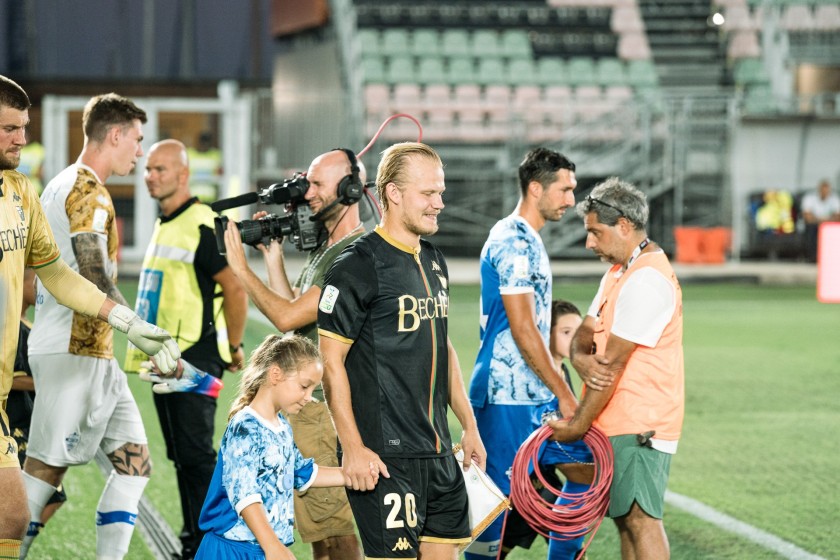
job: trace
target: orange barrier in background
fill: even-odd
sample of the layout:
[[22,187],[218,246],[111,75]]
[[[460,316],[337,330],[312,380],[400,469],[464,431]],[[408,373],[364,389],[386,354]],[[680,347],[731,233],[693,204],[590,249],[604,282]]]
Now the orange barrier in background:
[[731,229],[724,227],[705,228],[701,227],[674,227],[674,233],[676,248],[675,261],[679,263],[721,264],[726,262],[726,256],[731,247]]

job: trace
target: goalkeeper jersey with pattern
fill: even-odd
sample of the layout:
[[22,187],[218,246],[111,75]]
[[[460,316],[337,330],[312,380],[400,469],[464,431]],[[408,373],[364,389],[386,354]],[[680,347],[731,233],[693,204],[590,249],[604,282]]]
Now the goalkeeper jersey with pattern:
[[[73,238],[80,234],[93,234],[97,239],[106,274],[116,283],[117,277],[117,254],[119,242],[114,205],[107,189],[91,168],[80,163],[75,163],[65,169],[49,182],[41,197],[43,207],[64,260],[77,273],[79,269],[73,248]],[[113,334],[111,326],[95,317],[86,316],[59,304],[38,279],[35,320],[30,339],[29,355],[64,353],[107,359],[113,358]]]
[[374,231],[361,237],[338,257],[327,275],[319,306],[318,322],[320,334],[352,345],[344,361],[351,390],[352,410],[364,445],[382,456],[399,457],[431,457],[451,454],[451,440],[446,418],[449,395],[447,329],[449,298],[448,271],[442,253],[423,239],[418,250],[398,242],[378,226]]

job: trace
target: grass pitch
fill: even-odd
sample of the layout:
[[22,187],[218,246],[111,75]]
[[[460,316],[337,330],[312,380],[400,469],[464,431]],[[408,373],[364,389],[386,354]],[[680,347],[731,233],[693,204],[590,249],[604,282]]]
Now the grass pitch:
[[[669,488],[825,558],[840,558],[840,540],[833,535],[839,519],[840,488],[834,474],[840,462],[840,407],[836,406],[840,389],[840,307],[816,303],[814,287],[770,287],[742,284],[684,285],[686,385],[686,418],[679,450],[673,461]],[[104,481],[94,464],[70,469],[66,481],[69,500],[37,539],[29,556],[36,559],[93,558],[95,549],[94,510]],[[673,558],[693,560],[742,559],[775,559],[783,556],[668,505],[665,520]],[[144,418],[154,461],[154,472],[146,493],[177,534],[181,526],[177,488],[171,463],[167,459],[149,388],[132,375],[129,379]],[[452,286],[449,333],[458,352],[465,378],[468,382],[478,345],[478,286]],[[618,558],[618,539],[611,520],[605,520],[588,553],[589,560],[605,560]],[[571,300],[585,311],[597,288],[596,284],[555,284],[554,295]],[[220,439],[236,383],[236,374],[228,374],[218,403],[216,441]],[[520,560],[545,558],[546,544],[539,539],[530,550],[516,549],[508,558]],[[253,349],[271,329],[252,321],[246,330],[246,348]],[[154,558],[136,533],[128,558]],[[291,549],[299,560],[311,558],[308,545],[298,542]],[[120,285],[129,301],[134,301],[135,284],[129,281]],[[451,417],[453,437],[457,439],[461,429]],[[124,351],[124,338],[117,338],[117,353]]]

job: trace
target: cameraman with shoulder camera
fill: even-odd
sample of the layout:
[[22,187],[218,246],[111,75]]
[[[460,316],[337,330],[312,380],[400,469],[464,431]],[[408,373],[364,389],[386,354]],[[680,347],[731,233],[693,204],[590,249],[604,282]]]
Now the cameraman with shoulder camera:
[[[309,183],[304,198],[317,219],[323,224],[328,236],[325,242],[311,251],[296,282],[290,285],[285,267],[281,239],[273,239],[267,248],[263,243],[258,246],[265,258],[269,281],[269,287],[250,269],[246,260],[239,230],[233,221],[228,223],[224,236],[227,257],[230,267],[243,283],[246,291],[259,309],[282,332],[296,332],[318,343],[317,321],[318,307],[325,275],[338,255],[364,232],[357,204],[365,181],[364,169],[350,150],[336,149],[316,157],[310,165],[306,177]],[[311,488],[295,495],[295,521],[302,540],[312,544],[313,560],[362,559],[351,513],[343,487],[330,488]],[[293,428],[295,442],[304,457],[313,457],[319,465],[338,466],[336,433],[320,385],[313,394],[313,400],[297,414],[288,418]]]

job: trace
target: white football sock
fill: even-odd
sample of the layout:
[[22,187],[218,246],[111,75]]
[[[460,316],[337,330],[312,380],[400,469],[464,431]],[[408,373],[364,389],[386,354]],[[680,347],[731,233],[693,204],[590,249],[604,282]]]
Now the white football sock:
[[21,545],[20,559],[26,558],[29,548],[43,526],[41,523],[41,514],[46,504],[56,491],[55,487],[25,472],[22,472],[30,514],[30,522],[29,527]]
[[96,514],[97,560],[123,559],[128,550],[138,511],[138,504],[149,479],[145,477],[122,475],[112,471],[104,489],[98,505]]

